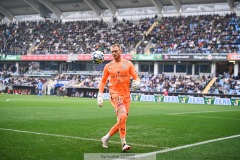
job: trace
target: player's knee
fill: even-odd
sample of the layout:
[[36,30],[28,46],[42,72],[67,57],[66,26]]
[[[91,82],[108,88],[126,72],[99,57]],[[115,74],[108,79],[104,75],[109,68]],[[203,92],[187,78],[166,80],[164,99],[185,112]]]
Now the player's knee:
[[128,117],[126,112],[122,112],[119,116],[120,120],[120,124],[121,122],[125,123],[127,119],[127,117]]

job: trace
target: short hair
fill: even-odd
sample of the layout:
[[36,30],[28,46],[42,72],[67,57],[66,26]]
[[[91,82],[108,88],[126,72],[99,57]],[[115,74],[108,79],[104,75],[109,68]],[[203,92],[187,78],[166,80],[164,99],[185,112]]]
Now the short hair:
[[116,47],[118,47],[121,51],[122,49],[122,48],[120,44],[113,44],[111,47],[111,48]]

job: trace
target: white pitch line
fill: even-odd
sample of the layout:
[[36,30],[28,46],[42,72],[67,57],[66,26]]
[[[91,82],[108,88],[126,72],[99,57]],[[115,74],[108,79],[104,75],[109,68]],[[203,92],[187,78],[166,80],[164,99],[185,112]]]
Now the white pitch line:
[[[50,134],[46,133],[36,132],[29,131],[19,130],[4,128],[0,128],[0,130],[7,131],[9,131],[21,133],[33,134],[38,135],[50,136],[59,137],[65,138],[78,139],[82,140],[91,141],[101,142],[101,140],[96,139],[88,138],[73,136],[60,135],[56,134]],[[167,148],[165,147],[160,147],[153,145],[146,145],[138,144],[130,143],[133,145],[141,147],[157,148]],[[108,141],[108,142],[117,144],[121,144],[121,142],[112,141]]]
[[7,99],[6,101],[8,102],[16,99]]
[[[235,120],[240,121],[240,119],[228,118],[217,117],[213,117],[199,116],[188,116],[189,117],[196,117],[210,119],[215,119],[228,120]],[[187,116],[187,115],[181,115],[183,116]]]
[[239,134],[237,135],[236,135],[225,137],[214,139],[200,142],[186,145],[172,148],[168,148],[163,150],[156,151],[142,154],[134,156],[135,159],[144,157],[151,156],[157,154],[159,154],[173,151],[182,149],[187,148],[188,148],[201,145],[214,142],[225,140],[235,138],[240,137],[240,134]]
[[221,112],[239,112],[240,110],[225,110],[221,111],[205,111],[191,112],[185,112],[173,113],[165,114],[168,115],[175,115],[188,114],[202,113],[208,113]]

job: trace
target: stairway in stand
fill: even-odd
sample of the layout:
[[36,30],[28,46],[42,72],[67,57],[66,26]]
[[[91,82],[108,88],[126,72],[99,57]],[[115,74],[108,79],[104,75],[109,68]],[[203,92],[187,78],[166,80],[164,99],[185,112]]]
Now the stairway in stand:
[[207,85],[202,92],[203,94],[207,94],[210,88],[215,82],[217,78],[212,78],[212,79]]

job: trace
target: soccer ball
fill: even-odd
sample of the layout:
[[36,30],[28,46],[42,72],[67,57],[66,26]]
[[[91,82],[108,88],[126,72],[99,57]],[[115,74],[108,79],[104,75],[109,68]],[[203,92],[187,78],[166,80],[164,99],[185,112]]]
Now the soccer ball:
[[92,62],[96,64],[100,64],[104,62],[104,56],[103,52],[99,51],[96,51],[92,52],[91,56]]

